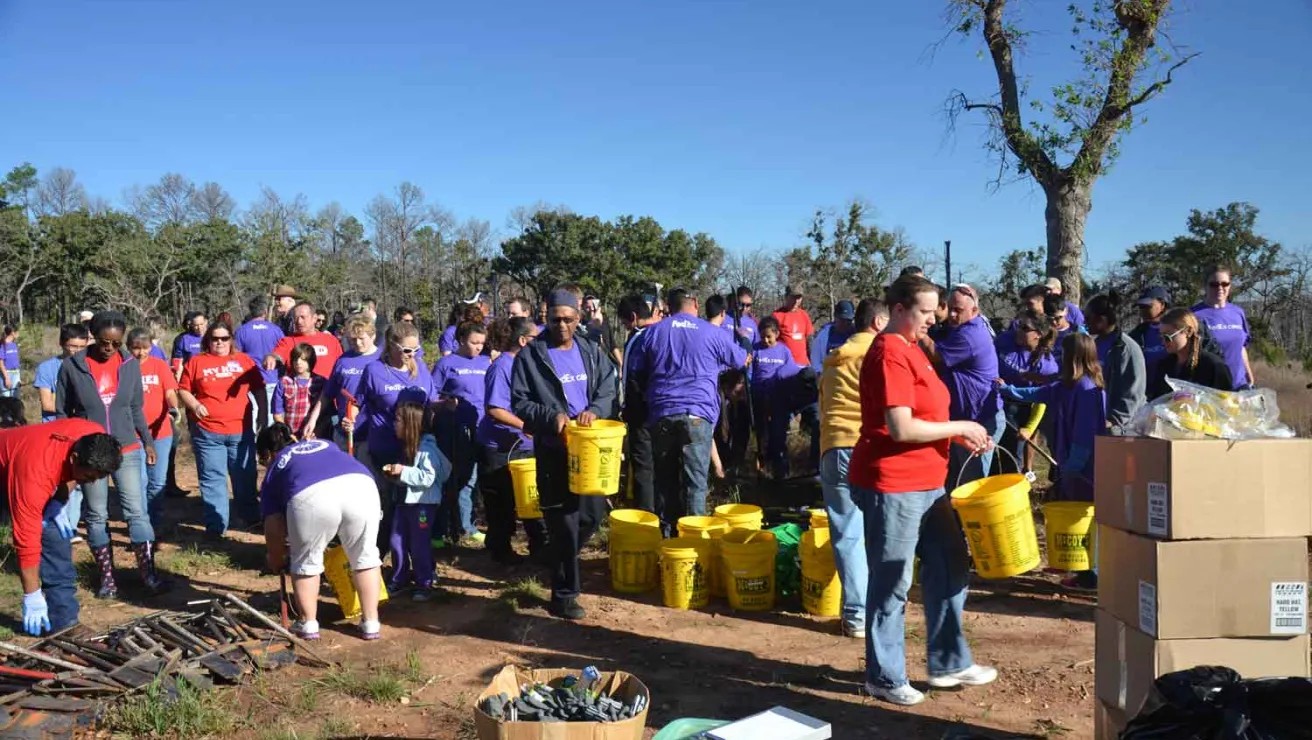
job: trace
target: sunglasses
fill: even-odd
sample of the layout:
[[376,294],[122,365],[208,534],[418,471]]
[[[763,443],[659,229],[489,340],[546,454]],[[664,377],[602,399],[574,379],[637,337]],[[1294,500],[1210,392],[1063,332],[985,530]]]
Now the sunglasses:
[[1175,337],[1176,337],[1183,333],[1185,330],[1184,328],[1180,328],[1174,332],[1167,334],[1162,335],[1164,340],[1169,341],[1173,341]]
[[1030,326],[1020,326],[1018,328],[1021,333],[1038,333],[1038,329],[1034,327]]
[[1209,283],[1209,287],[1216,289],[1227,289],[1231,287],[1231,282],[1223,282],[1213,281]]
[[405,347],[395,343],[391,345],[405,356],[411,356],[415,354],[420,350],[416,347]]
[[212,335],[210,339],[213,342],[226,342],[231,341],[232,337],[228,335]]
[[749,302],[745,303],[739,302],[739,306],[744,309],[748,309],[752,308],[753,304],[753,303]]
[[547,320],[551,323],[562,324],[574,324],[577,320],[576,318],[568,317],[560,316],[562,317],[551,317]]

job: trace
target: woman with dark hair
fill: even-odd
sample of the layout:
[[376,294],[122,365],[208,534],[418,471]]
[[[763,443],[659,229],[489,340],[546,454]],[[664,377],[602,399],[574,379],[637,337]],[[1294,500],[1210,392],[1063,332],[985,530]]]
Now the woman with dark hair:
[[179,397],[189,414],[192,440],[204,507],[204,525],[209,536],[220,538],[229,527],[229,507],[228,484],[230,479],[236,516],[246,528],[259,526],[260,518],[257,495],[253,420],[250,412],[253,399],[261,423],[266,417],[264,382],[260,369],[247,354],[235,351],[231,326],[217,323],[208,326],[202,341],[202,351],[186,363],[179,381]]
[[1150,396],[1155,399],[1172,392],[1166,378],[1175,378],[1218,390],[1231,391],[1234,386],[1231,370],[1222,358],[1205,349],[1198,318],[1191,312],[1180,308],[1170,310],[1162,317],[1161,330],[1167,353],[1153,369],[1153,376],[1149,388]]
[[457,335],[460,326],[471,322],[482,325],[484,321],[484,313],[480,304],[476,302],[468,303],[462,301],[454,305],[448,319],[448,325],[439,339],[439,356],[444,356],[456,352],[459,348],[459,342]]
[[1094,338],[1105,384],[1107,429],[1113,436],[1132,435],[1129,425],[1134,415],[1146,402],[1147,375],[1143,351],[1140,345],[1119,329],[1120,296],[1114,293],[1094,296],[1086,305],[1084,313],[1087,330]]
[[4,325],[0,333],[0,359],[3,363],[3,373],[0,373],[0,397],[12,397],[17,396],[20,382],[20,354],[17,339],[17,328],[12,325]]
[[1232,271],[1228,266],[1216,265],[1208,269],[1205,300],[1194,306],[1192,311],[1200,324],[1206,326],[1207,334],[1215,344],[1232,376],[1233,390],[1245,389],[1255,384],[1247,347],[1251,339],[1249,323],[1242,307],[1229,302],[1232,291]]
[[260,462],[268,467],[260,492],[269,569],[278,572],[291,572],[294,596],[301,618],[292,627],[292,632],[309,641],[320,638],[317,612],[320,578],[324,570],[323,555],[333,537],[338,538],[349,562],[362,613],[360,627],[363,640],[379,639],[381,630],[378,614],[381,560],[376,542],[381,515],[377,489],[368,469],[326,440],[296,441],[287,425],[277,422],[260,433],[257,445]]
[[[147,513],[143,469],[157,462],[155,446],[144,411],[141,366],[123,346],[127,319],[119,312],[103,311],[93,315],[91,326],[92,342],[87,348],[63,362],[56,384],[56,413],[59,418],[82,418],[97,423],[116,438],[122,447],[122,460],[113,478],[142,580],[151,594],[162,593],[168,585],[156,575],[154,559],[154,532]],[[117,597],[111,542],[108,530],[108,481],[103,478],[83,486],[87,540],[100,572],[101,582],[97,592],[97,598],[112,599]]]
[[447,490],[455,495],[444,496],[439,509],[435,540],[455,544],[466,537],[481,544],[486,536],[476,529],[473,519],[473,494],[476,489],[479,473],[476,462],[478,457],[474,436],[483,415],[486,378],[491,359],[483,353],[488,328],[481,321],[462,323],[457,332],[457,352],[443,356],[432,368],[433,385],[441,396],[440,412],[435,419],[439,444],[453,461],[454,468]]
[[860,379],[861,431],[850,462],[849,475],[853,497],[864,512],[869,581],[867,598],[866,689],[871,696],[906,707],[924,702],[924,695],[908,683],[905,654],[905,611],[914,558],[919,553],[922,599],[926,615],[929,683],[934,689],[984,685],[996,680],[997,670],[975,664],[963,630],[963,614],[969,580],[968,557],[964,536],[943,484],[947,477],[949,445],[954,442],[978,453],[993,448],[992,436],[976,421],[949,421],[950,393],[920,346],[934,322],[940,294],[935,285],[922,278],[907,275],[892,283],[884,300],[891,314],[887,329],[876,338],[862,366]]

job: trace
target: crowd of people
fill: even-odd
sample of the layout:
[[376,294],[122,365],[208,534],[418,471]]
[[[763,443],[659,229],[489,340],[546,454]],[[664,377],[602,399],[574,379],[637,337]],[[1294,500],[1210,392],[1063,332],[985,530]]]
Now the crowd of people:
[[[60,328],[61,353],[36,368],[43,424],[25,427],[17,398],[0,398],[0,435],[0,456],[24,589],[24,624],[35,634],[77,621],[70,543],[81,521],[99,573],[97,598],[116,599],[118,590],[107,520],[111,477],[146,594],[168,590],[153,561],[168,497],[175,494],[173,429],[186,423],[196,464],[205,536],[219,540],[232,528],[264,533],[270,569],[290,571],[302,619],[294,628],[306,640],[319,636],[315,605],[326,546],[337,539],[351,564],[363,608],[361,637],[379,638],[378,602],[384,553],[390,555],[389,588],[421,602],[432,598],[435,550],[479,546],[506,567],[525,560],[511,545],[518,523],[509,463],[533,457],[543,519],[523,519],[530,559],[550,571],[552,615],[581,619],[579,552],[606,516],[607,499],[570,491],[566,429],[618,418],[625,426],[628,505],[655,513],[668,536],[683,516],[705,514],[711,479],[754,467],[763,476],[786,477],[796,468],[818,472],[843,591],[842,630],[866,642],[868,691],[890,702],[913,705],[925,697],[906,680],[903,615],[917,555],[927,620],[930,686],[988,684],[997,671],[974,663],[961,626],[969,575],[966,545],[946,492],[1008,463],[992,455],[1001,444],[1026,468],[1041,438],[1058,498],[1092,501],[1096,436],[1127,434],[1134,413],[1175,377],[1230,391],[1252,384],[1244,311],[1229,302],[1231,271],[1219,266],[1208,273],[1205,301],[1188,310],[1173,307],[1165,290],[1150,287],[1138,298],[1139,324],[1123,333],[1118,296],[1098,295],[1079,308],[1066,300],[1056,279],[1021,291],[1015,315],[991,321],[980,314],[980,296],[971,285],[936,286],[911,266],[880,296],[838,301],[831,322],[815,329],[801,290],[789,287],[780,309],[758,317],[750,287],[701,299],[686,290],[622,296],[609,319],[597,299],[571,284],[555,288],[539,303],[513,298],[496,319],[481,294],[454,306],[433,358],[425,358],[413,311],[400,306],[385,324],[371,299],[328,318],[288,285],[251,300],[245,320],[189,312],[168,356],[150,327],[129,329],[126,316],[107,310]],[[811,446],[792,455],[787,442],[795,419]],[[7,326],[0,354],[7,360],[17,333]],[[1097,574],[1075,574],[1068,585],[1088,588]],[[6,390],[22,380],[6,370]],[[485,531],[474,515],[481,499]]]

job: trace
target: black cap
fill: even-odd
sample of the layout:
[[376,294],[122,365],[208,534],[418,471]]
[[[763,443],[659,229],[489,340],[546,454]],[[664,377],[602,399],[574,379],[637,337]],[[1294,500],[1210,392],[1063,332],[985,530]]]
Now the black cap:
[[785,295],[787,297],[803,297],[805,292],[799,287],[791,285],[786,286]]
[[852,302],[848,300],[842,300],[837,303],[835,309],[835,319],[853,320],[855,317],[855,308]]
[[1166,289],[1160,286],[1150,286],[1141,293],[1135,304],[1141,306],[1150,304],[1154,300],[1160,301],[1166,306],[1170,306],[1170,297]]

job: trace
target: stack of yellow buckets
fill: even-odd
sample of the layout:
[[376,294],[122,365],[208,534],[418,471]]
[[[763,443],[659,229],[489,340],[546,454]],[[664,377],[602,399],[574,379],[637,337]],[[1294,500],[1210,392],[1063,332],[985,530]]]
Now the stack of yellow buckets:
[[669,608],[696,609],[706,607],[712,597],[726,597],[733,608],[746,611],[768,611],[774,607],[776,541],[773,534],[761,530],[764,515],[760,507],[746,504],[730,504],[717,507],[713,516],[688,516],[677,521],[677,536],[662,541],[659,520],[654,514],[634,509],[613,510],[610,515],[609,549],[612,587],[620,593],[643,593],[662,586],[663,603]]
[[810,528],[802,535],[800,552],[802,583],[801,594],[803,610],[811,614],[824,617],[836,617],[840,615],[842,600],[842,590],[830,537],[829,520],[825,509],[811,509]]

